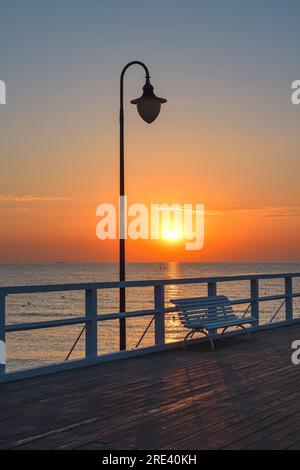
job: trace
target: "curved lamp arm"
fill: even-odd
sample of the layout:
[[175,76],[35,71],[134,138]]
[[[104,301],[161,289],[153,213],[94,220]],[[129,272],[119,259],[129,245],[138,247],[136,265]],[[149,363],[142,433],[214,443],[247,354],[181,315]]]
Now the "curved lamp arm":
[[130,66],[134,65],[138,65],[140,66],[144,69],[146,74],[146,78],[150,78],[149,71],[147,67],[143,62],[139,61],[131,61],[124,67],[121,73],[120,80],[120,109],[123,110],[123,98],[124,80],[124,76],[126,71]]

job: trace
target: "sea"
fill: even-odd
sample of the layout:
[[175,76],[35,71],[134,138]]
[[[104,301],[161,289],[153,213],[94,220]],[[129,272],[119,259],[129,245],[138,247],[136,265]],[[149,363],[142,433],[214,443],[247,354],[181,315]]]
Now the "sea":
[[[171,307],[170,299],[178,297],[206,295],[207,288],[204,284],[176,285],[176,279],[181,278],[300,272],[300,263],[128,263],[126,270],[126,280],[140,280],[171,279],[175,282],[165,288],[166,305]],[[76,340],[80,337],[68,360],[76,359],[84,357],[85,345],[85,334],[81,334],[83,325],[75,325],[20,332],[8,332],[6,336],[7,360],[7,371],[13,371],[62,362],[67,358]],[[118,265],[113,263],[101,264],[72,264],[59,263],[53,264],[0,265],[0,286],[25,285],[113,281],[118,280]],[[84,291],[67,291],[65,292],[9,295],[6,300],[6,324],[54,320],[84,315]],[[127,349],[140,348],[154,344],[153,321],[141,341],[143,334],[151,321],[152,316],[130,318],[126,320]],[[105,320],[98,323],[98,354],[106,354],[119,351],[119,320]],[[127,288],[127,312],[153,308],[153,288]],[[250,296],[250,281],[244,281],[218,283],[218,293],[227,295],[231,299],[246,298]],[[98,314],[118,313],[118,289],[106,289],[98,292]],[[285,314],[281,299],[276,301],[260,302],[260,323],[269,323],[276,312],[273,322],[283,320]],[[166,342],[180,341],[185,333],[181,326],[177,314],[171,313],[166,315]],[[260,296],[284,293],[284,280],[280,279],[260,280]],[[294,299],[294,317],[300,316],[300,297]],[[236,314],[242,315],[249,305],[245,304],[235,307]],[[293,287],[294,291],[300,292],[300,278],[294,280]]]

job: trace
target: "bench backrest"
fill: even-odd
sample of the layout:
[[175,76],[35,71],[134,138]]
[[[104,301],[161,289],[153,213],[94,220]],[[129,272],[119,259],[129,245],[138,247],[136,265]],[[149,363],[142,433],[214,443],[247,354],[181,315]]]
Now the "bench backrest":
[[214,322],[235,317],[230,301],[226,296],[221,295],[217,296],[201,297],[191,298],[171,299],[171,302],[178,308],[180,319],[184,326],[191,327],[202,321]]

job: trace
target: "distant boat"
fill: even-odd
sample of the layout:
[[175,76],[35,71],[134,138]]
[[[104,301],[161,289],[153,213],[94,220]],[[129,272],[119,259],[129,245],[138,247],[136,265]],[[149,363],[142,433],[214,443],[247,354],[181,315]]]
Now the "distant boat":
[[56,261],[56,264],[64,264],[64,261]]

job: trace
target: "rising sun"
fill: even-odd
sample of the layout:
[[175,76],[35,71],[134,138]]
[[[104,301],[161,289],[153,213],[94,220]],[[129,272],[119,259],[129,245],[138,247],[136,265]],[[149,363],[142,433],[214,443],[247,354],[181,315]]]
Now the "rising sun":
[[162,235],[162,239],[169,242],[176,242],[182,239],[182,233],[178,230],[173,230],[169,229],[171,230],[163,230]]

